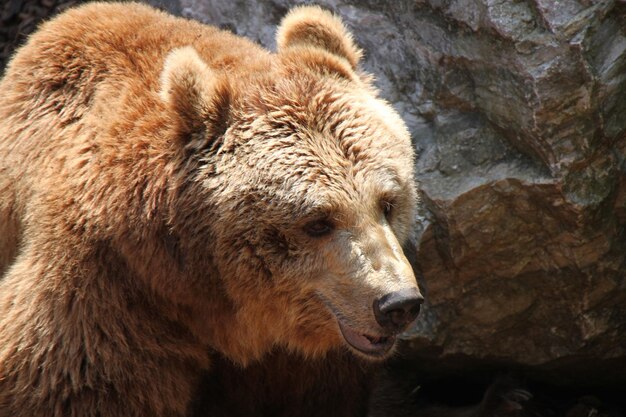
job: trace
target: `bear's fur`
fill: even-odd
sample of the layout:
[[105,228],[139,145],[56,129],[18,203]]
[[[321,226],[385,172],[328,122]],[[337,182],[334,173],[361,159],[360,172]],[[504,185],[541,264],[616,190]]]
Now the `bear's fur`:
[[[190,417],[230,417],[243,416],[266,417],[382,417],[388,414],[375,414],[376,408],[368,407],[374,386],[388,377],[378,363],[367,363],[345,350],[337,349],[330,352],[322,358],[307,358],[277,350],[265,356],[262,361],[255,362],[244,368],[240,367],[220,355],[212,356],[211,367],[202,380],[190,411]],[[408,396],[411,392],[395,386],[392,378],[392,388],[384,391],[398,391],[397,396]],[[405,409],[415,413],[416,408],[408,405]]]
[[395,337],[380,326],[371,307],[387,293],[416,288],[414,275],[400,248],[413,222],[416,201],[412,147],[405,126],[357,68],[361,53],[338,18],[314,6],[295,9],[282,22],[277,35],[278,53],[271,53],[246,40],[208,26],[176,18],[140,4],[93,3],[68,12],[43,25],[13,57],[0,84],[0,416],[185,416],[201,374],[216,356],[242,367],[262,363],[276,348],[315,363],[351,351],[356,362],[388,357]]

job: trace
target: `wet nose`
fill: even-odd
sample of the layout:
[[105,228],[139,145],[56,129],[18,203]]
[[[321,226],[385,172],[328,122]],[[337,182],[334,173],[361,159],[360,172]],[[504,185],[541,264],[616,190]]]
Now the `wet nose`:
[[412,287],[389,293],[374,302],[374,312],[376,320],[384,329],[396,333],[403,331],[408,325],[417,318],[420,310],[420,306],[424,300],[417,287]]

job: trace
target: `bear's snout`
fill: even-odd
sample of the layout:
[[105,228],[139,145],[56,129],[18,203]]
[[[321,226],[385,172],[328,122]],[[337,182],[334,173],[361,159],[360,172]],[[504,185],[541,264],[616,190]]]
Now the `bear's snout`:
[[374,301],[373,306],[375,318],[379,325],[386,330],[393,333],[398,333],[402,331],[412,322],[416,319],[419,313],[421,304],[425,300],[416,287],[411,287],[388,293]]

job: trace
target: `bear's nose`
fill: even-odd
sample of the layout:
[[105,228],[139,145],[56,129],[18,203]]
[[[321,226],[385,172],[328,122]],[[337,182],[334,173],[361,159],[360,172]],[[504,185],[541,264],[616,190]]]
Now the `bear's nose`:
[[425,300],[416,287],[412,287],[389,293],[374,302],[374,312],[376,320],[384,329],[394,333],[402,332],[406,326],[416,319],[419,313],[421,304]]

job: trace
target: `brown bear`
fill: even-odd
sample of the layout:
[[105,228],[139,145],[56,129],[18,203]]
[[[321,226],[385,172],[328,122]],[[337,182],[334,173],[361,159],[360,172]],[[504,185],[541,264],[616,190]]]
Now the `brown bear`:
[[288,14],[277,31],[277,53],[271,53],[246,40],[208,26],[167,15],[141,4],[93,3],[70,11],[43,25],[13,57],[0,84],[0,374],[0,416],[183,416],[189,411],[200,375],[219,359],[242,368],[260,365],[276,351],[315,363],[329,359],[358,365],[388,357],[395,347],[395,336],[415,319],[422,300],[413,273],[401,249],[414,220],[416,188],[413,176],[413,151],[406,127],[389,105],[379,98],[369,76],[359,71],[360,52],[338,18],[316,7],[301,7]]

